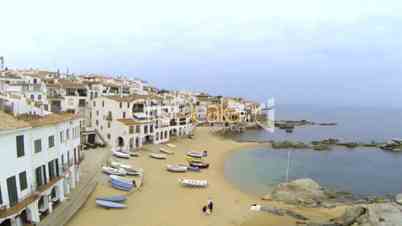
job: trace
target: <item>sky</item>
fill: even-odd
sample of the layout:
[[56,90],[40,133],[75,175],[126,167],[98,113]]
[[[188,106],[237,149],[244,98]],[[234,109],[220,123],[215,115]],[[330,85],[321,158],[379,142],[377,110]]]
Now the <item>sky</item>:
[[402,1],[398,0],[280,0],[249,1],[207,0],[198,1],[182,0],[156,1],[152,0],[107,1],[77,0],[38,0],[34,1],[2,0],[0,4],[0,55],[5,57],[6,65],[10,68],[40,68],[73,72],[77,74],[90,72],[139,77],[160,88],[184,90],[205,91],[215,95],[241,96],[262,102],[269,97],[275,97],[277,103],[296,104],[309,104],[402,107]]

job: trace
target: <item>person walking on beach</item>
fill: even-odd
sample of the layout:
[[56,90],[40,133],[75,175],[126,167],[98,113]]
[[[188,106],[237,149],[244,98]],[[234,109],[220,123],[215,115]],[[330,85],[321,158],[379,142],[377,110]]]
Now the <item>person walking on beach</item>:
[[208,214],[207,210],[207,206],[205,204],[202,209],[203,214],[206,215]]
[[212,200],[210,198],[208,201],[208,205],[207,203],[209,213],[212,214],[213,210],[213,205],[214,205]]

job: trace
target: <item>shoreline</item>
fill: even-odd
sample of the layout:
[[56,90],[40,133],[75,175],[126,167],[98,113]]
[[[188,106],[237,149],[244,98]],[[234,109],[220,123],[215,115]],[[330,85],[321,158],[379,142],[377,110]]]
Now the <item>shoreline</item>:
[[[259,197],[243,192],[225,178],[224,171],[225,159],[235,151],[260,146],[262,145],[257,143],[241,143],[225,138],[219,137],[212,133],[210,129],[205,127],[200,127],[195,130],[195,135],[193,139],[178,139],[173,142],[177,147],[171,149],[176,153],[165,160],[156,160],[148,157],[149,151],[141,151],[141,156],[123,162],[145,169],[145,176],[144,185],[141,189],[130,194],[127,201],[128,208],[123,210],[105,210],[96,206],[94,199],[98,196],[122,194],[123,193],[113,189],[107,184],[107,178],[103,174],[99,178],[99,184],[95,191],[81,209],[69,222],[67,226],[84,226],[99,225],[132,226],[139,225],[160,226],[164,225],[185,226],[189,225],[200,226],[210,225],[214,226],[237,225],[259,225],[247,223],[252,222],[261,215],[265,224],[289,226],[296,224],[296,220],[288,216],[277,216],[260,212],[256,213],[249,210],[251,204],[257,203],[274,206],[280,208],[286,208],[294,210],[314,220],[326,220],[341,215],[343,208],[327,209],[317,208],[313,209],[297,207],[276,202],[264,201]],[[168,173],[165,169],[166,164],[185,162],[185,153],[189,150],[208,150],[208,156],[207,161],[211,164],[210,168],[200,173],[190,172],[183,174]],[[207,179],[210,185],[205,189],[191,189],[180,186],[178,182],[179,178]],[[201,212],[201,208],[209,198],[213,198],[216,207],[214,213],[209,216],[204,216]],[[157,150],[161,145],[148,145],[146,150]]]

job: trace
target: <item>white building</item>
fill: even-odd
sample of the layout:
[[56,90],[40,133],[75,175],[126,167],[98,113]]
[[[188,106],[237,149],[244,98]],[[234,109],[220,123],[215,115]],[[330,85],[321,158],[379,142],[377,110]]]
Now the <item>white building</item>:
[[80,144],[80,133],[79,120],[75,115],[66,113],[60,114],[51,114],[42,116],[26,115],[21,115],[17,118],[9,114],[0,111],[0,116],[2,119],[0,126],[0,143],[2,146],[2,152],[0,178],[0,225],[20,225],[37,223],[48,214],[51,214],[54,208],[61,202],[65,201],[65,195],[69,193],[76,185],[79,180]]

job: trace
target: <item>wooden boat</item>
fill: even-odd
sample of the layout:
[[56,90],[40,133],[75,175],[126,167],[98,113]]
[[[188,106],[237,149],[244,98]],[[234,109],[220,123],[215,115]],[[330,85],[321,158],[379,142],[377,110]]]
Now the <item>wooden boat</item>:
[[111,202],[115,202],[119,203],[124,202],[127,200],[127,197],[123,195],[119,195],[117,196],[101,197],[97,197],[96,200],[105,201]]
[[207,180],[202,180],[186,179],[179,179],[179,181],[183,186],[190,187],[197,187],[204,188],[208,186],[208,184]]
[[209,163],[201,162],[190,162],[190,166],[194,167],[203,168],[209,168]]
[[151,153],[150,156],[151,158],[158,159],[166,159],[167,157],[167,155],[166,154],[158,153]]
[[166,168],[167,168],[167,171],[172,172],[186,172],[187,170],[187,166],[181,165],[174,165],[168,164]]
[[102,200],[96,200],[96,204],[101,207],[109,209],[120,209],[128,207],[124,204],[108,201]]
[[110,167],[104,166],[103,165],[102,170],[105,174],[112,175],[124,176],[127,175],[127,171],[124,171],[126,170],[120,168],[118,169]]
[[174,154],[174,152],[163,148],[160,148],[160,152],[166,154],[170,155]]
[[113,155],[119,158],[129,159],[130,157],[130,155],[129,154],[118,151],[113,151]]

